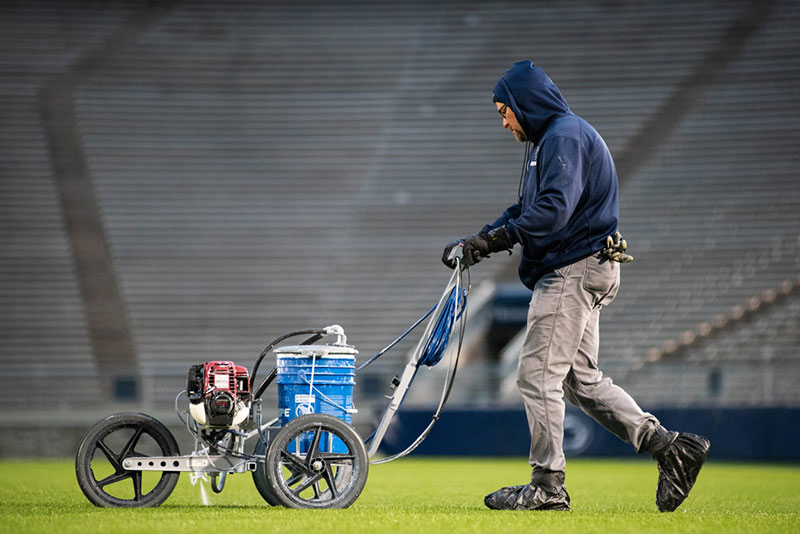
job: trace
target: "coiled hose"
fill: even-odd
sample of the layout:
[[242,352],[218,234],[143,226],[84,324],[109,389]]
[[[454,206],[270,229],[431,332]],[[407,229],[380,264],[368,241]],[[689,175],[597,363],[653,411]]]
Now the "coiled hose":
[[[431,367],[439,363],[444,355],[456,324],[460,320],[457,349],[451,353],[449,366],[439,403],[430,423],[416,439],[404,450],[391,456],[369,462],[373,464],[383,464],[404,457],[417,448],[429,435],[438,420],[450,394],[453,386],[461,350],[467,318],[467,298],[470,285],[469,269],[461,265],[460,258],[457,258],[457,265],[441,299],[435,306],[402,335],[379,354],[383,353],[406,335],[436,310],[441,309],[435,322],[430,322],[416,350],[425,341],[424,346],[417,361],[417,367],[424,364]],[[463,285],[463,272],[467,272],[467,284]],[[374,433],[364,441],[370,441],[375,434]],[[374,356],[367,364],[375,360]]]

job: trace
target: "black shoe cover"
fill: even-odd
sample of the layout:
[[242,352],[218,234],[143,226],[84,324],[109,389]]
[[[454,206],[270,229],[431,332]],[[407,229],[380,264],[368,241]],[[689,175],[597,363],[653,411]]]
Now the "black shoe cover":
[[680,433],[670,446],[661,452],[655,457],[658,464],[659,475],[656,498],[657,508],[662,512],[672,512],[685,500],[694,484],[707,455],[710,445],[709,440],[704,437],[688,433]]
[[528,484],[503,488],[485,496],[484,503],[488,508],[496,510],[547,510],[570,511],[570,498],[564,486],[552,488],[537,486]]

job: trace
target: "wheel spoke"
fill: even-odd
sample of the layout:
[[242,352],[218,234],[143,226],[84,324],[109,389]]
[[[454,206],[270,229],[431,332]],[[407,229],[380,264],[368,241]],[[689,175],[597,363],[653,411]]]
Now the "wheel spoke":
[[97,486],[102,488],[107,485],[115,483],[126,479],[132,476],[132,472],[117,472],[101,480],[96,482]]
[[300,481],[305,477],[306,477],[306,474],[302,473],[295,473],[293,472],[292,476],[290,478],[286,479],[286,485],[290,487]]
[[298,495],[309,487],[318,482],[321,477],[321,474],[316,474],[308,478],[301,484],[295,488],[291,490],[296,496],[300,496]]
[[321,438],[322,430],[322,426],[317,426],[314,430],[314,434],[313,438],[308,450],[306,458],[306,464],[309,465],[312,459],[318,456],[319,452],[319,446]]
[[102,439],[97,441],[97,446],[103,453],[115,469],[117,471],[121,471],[121,465],[117,455],[104,443]]
[[290,467],[290,471],[294,472],[296,470],[293,468],[299,468],[302,473],[311,473],[310,469],[306,465],[300,458],[288,451],[282,450],[281,453],[282,460],[286,460],[294,467]]
[[319,488],[319,481],[318,479],[315,483],[314,481],[314,497],[315,499],[319,499],[320,494],[322,493]]
[[344,462],[348,462],[352,463],[355,459],[355,454],[329,453],[322,453],[317,457],[323,459],[328,463],[332,462],[335,463]]
[[142,498],[142,472],[133,472],[131,477],[133,481],[134,493],[134,501],[140,501]]
[[118,460],[120,463],[134,448],[141,436],[145,427],[139,426],[135,431],[133,436],[129,440],[123,448],[119,455]]
[[333,499],[337,498],[338,494],[338,491],[336,487],[336,483],[334,475],[331,467],[328,463],[325,467],[324,475],[323,475],[327,483]]

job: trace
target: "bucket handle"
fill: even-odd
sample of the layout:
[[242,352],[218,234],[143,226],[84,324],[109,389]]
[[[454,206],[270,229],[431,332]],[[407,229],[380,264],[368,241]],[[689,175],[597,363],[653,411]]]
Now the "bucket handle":
[[299,377],[314,391],[324,400],[333,406],[341,410],[346,413],[351,414],[357,413],[357,409],[353,408],[347,408],[340,405],[331,399],[315,386],[306,376],[305,370],[300,370],[298,373]]

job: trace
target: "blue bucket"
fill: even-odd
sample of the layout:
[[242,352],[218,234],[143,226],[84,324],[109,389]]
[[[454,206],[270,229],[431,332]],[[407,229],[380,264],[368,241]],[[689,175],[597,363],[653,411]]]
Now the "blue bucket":
[[[317,413],[327,414],[336,417],[349,424],[352,422],[352,414],[356,411],[353,407],[353,390],[355,383],[355,356],[357,352],[353,347],[345,345],[301,345],[276,348],[278,396],[279,424],[283,426],[293,419],[302,415]],[[320,447],[323,452],[347,453],[347,449],[343,442],[334,436],[323,433]],[[311,432],[300,437],[297,444],[299,453],[305,453],[312,438]]]

